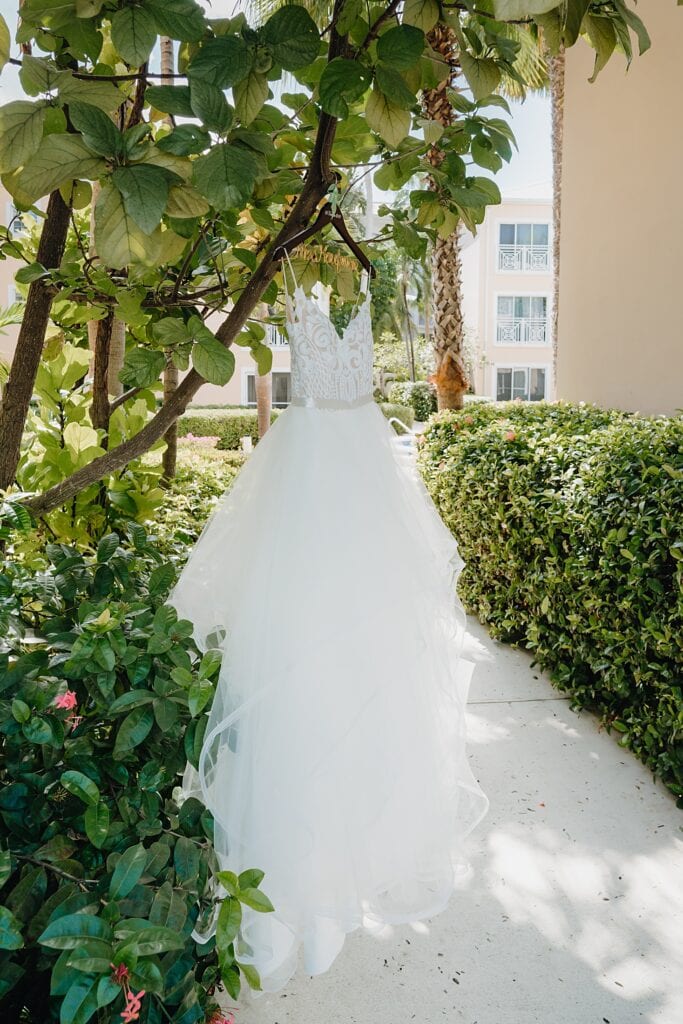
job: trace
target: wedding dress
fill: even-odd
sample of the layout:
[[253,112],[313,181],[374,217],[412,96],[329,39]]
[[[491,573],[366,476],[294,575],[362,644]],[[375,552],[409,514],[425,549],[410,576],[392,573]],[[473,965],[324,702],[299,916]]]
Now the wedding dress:
[[223,660],[197,772],[190,766],[182,782],[185,794],[199,795],[215,819],[215,848],[222,868],[238,873],[254,867],[266,872],[261,887],[276,907],[265,914],[245,906],[236,956],[259,970],[263,992],[280,990],[295,973],[300,949],[306,974],[321,974],[331,966],[352,929],[421,920],[445,909],[459,876],[469,868],[463,841],[486,814],[489,804],[466,759],[465,709],[471,668],[459,658],[466,617],[454,590],[462,561],[417,472],[373,398],[370,298],[367,292],[341,336],[319,306],[298,286],[286,296],[293,400],[260,441],[206,525],[169,599],[182,617],[193,621],[199,647],[223,646]]

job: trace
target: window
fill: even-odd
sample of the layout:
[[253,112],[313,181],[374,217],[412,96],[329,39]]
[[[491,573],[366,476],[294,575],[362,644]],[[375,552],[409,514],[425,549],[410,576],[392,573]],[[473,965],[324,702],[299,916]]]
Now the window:
[[[272,373],[272,403],[274,407],[284,407],[290,404],[291,398],[291,376],[289,372],[280,372],[276,371]],[[252,372],[247,373],[247,399],[246,404],[250,406],[256,406],[255,374]]]
[[528,401],[539,401],[544,399],[546,395],[546,388],[547,368],[543,367],[499,367],[496,371],[496,401],[508,401],[514,399],[520,399]]
[[549,243],[549,223],[500,223],[497,257],[497,269],[503,272],[549,272],[551,267]]
[[18,235],[28,228],[27,218],[31,218],[36,222],[39,216],[32,210],[21,212],[18,211],[14,203],[8,202],[6,208],[6,223],[12,237]]
[[546,296],[517,296],[503,295],[497,298],[496,344],[517,344],[545,345],[548,340],[548,300]]

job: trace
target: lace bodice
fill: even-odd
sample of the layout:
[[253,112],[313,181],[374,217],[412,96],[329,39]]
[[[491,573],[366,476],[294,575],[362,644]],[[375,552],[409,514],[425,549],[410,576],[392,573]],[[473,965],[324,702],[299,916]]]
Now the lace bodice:
[[373,347],[370,312],[370,297],[367,293],[348,325],[341,335],[317,303],[306,295],[301,286],[297,286],[293,295],[287,295],[287,314],[291,359],[292,399],[316,402],[356,402],[372,395],[373,387]]

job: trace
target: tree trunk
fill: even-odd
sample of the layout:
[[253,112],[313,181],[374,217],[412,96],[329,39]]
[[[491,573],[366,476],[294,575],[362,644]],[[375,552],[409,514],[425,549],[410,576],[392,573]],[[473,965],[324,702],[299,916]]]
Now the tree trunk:
[[270,427],[271,414],[272,410],[272,371],[261,376],[256,371],[255,378],[255,386],[258,427],[258,435],[261,439]]
[[[15,352],[0,406],[0,491],[9,488],[14,482],[20,457],[21,441],[39,366],[53,297],[51,289],[40,279],[30,285]],[[50,195],[36,258],[47,270],[58,267],[63,256],[69,223],[70,207],[63,200],[58,190]]]
[[[163,479],[170,482],[176,475],[178,431],[177,421],[174,421],[165,434],[166,448],[162,454]],[[160,39],[160,68],[162,76],[172,76],[174,69],[174,52],[173,39],[163,36]],[[163,393],[165,402],[172,396],[178,387],[179,379],[179,373],[171,358],[167,356],[163,377]],[[172,84],[174,80],[170,77],[161,77],[161,84]],[[169,116],[168,121],[173,123]]]
[[560,284],[561,199],[562,182],[563,132],[565,65],[565,52],[563,47],[556,56],[547,55],[547,59],[551,96],[553,176],[553,243],[552,247],[553,269],[553,290],[551,320],[553,355],[553,381],[556,388]]
[[[435,372],[433,380],[436,386],[438,409],[462,408],[469,383],[463,358],[464,328],[459,234],[457,230],[446,239],[437,238],[432,251],[432,278],[431,299],[433,320],[430,326],[435,355]],[[456,56],[457,44],[453,31],[447,26],[439,22],[428,35],[429,44],[452,68],[451,76],[434,89],[424,91],[423,112],[426,117],[446,127],[454,123],[455,113],[447,95],[447,89],[452,86],[456,72]],[[443,161],[443,153],[437,145],[430,147],[429,160],[435,168]]]

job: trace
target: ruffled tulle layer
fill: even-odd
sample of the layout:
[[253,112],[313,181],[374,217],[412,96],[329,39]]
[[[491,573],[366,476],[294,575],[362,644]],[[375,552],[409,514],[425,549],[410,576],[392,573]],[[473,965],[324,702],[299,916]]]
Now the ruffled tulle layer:
[[189,769],[183,783],[188,794],[197,785],[216,822],[216,849],[222,867],[236,872],[258,867],[265,872],[262,887],[277,909],[267,915],[245,908],[238,960],[258,968],[264,992],[280,990],[294,974],[301,946],[306,973],[325,972],[343,947],[345,934],[367,923],[418,921],[442,911],[452,894],[456,875],[468,866],[463,840],[486,814],[489,802],[473,775],[466,756],[465,708],[469,686],[469,666],[458,658],[466,621],[454,587],[462,562],[421,481],[375,403],[348,410],[289,407],[261,441],[204,530],[170,599],[181,616],[193,621],[199,646],[210,646],[224,630],[222,673],[209,720],[198,776]]

